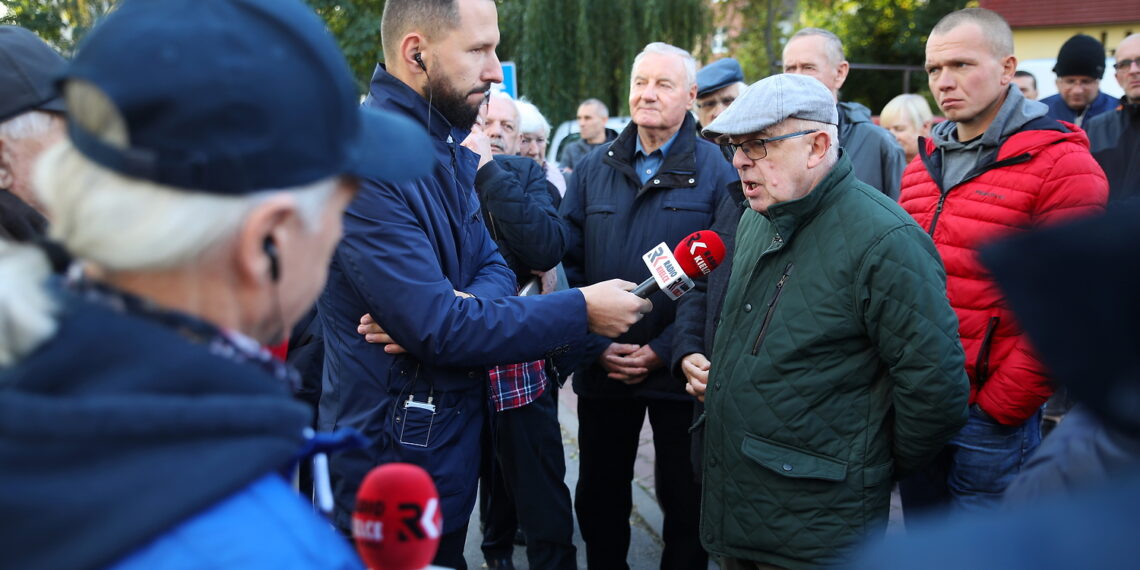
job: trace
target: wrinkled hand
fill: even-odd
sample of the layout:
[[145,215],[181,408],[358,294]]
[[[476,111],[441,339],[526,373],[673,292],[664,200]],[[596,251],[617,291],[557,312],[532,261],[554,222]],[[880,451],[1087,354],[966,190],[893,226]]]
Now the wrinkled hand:
[[707,387],[710,365],[711,364],[704,354],[698,353],[692,353],[683,358],[681,362],[681,369],[687,380],[686,391],[691,395],[695,396],[697,400],[703,402]]
[[385,332],[368,312],[361,317],[358,327],[357,332],[363,335],[367,342],[375,344],[383,344],[383,351],[389,354],[399,354],[406,353],[407,350],[395,342],[390,335]]
[[628,292],[635,287],[634,283],[618,279],[613,279],[579,289],[586,300],[589,332],[612,338],[616,337],[624,333],[647,313],[652,310],[652,303]]
[[634,354],[642,348],[635,344],[611,343],[598,358],[599,363],[607,373],[608,378],[620,381],[629,385],[639,383],[644,380],[649,371]]
[[479,155],[478,169],[482,167],[493,159],[493,156],[489,138],[483,132],[481,127],[477,123],[472,129],[468,137],[460,144]]

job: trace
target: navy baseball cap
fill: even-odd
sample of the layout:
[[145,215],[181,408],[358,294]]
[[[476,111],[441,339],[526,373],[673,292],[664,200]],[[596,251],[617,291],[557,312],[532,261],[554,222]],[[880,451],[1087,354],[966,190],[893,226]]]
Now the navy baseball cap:
[[[435,162],[428,137],[422,127],[405,118],[360,106],[353,77],[335,42],[318,17],[299,0],[126,0],[85,38],[62,80],[70,116],[69,135],[75,147],[94,162],[124,175],[179,188],[228,195],[301,186],[336,175],[346,174],[395,182],[429,174]],[[105,133],[106,118],[90,116],[91,99],[103,99],[122,120],[126,138]]]
[[64,112],[64,104],[57,91],[55,81],[66,65],[66,60],[31,31],[17,26],[1,25],[0,30],[0,123],[25,112],[34,110]]
[[698,98],[719,90],[730,85],[745,81],[741,66],[735,58],[723,58],[701,68],[697,74]]

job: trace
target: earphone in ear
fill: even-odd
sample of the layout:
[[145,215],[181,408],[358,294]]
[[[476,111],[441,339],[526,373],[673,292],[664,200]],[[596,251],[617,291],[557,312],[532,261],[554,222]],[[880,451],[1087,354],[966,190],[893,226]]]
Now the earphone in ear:
[[426,66],[422,58],[422,54],[420,52],[416,52],[413,57],[418,64],[421,69],[425,72],[427,71]]
[[269,261],[269,273],[272,281],[276,283],[279,279],[280,275],[279,270],[278,251],[276,247],[275,242],[272,236],[266,236],[263,243],[263,249]]

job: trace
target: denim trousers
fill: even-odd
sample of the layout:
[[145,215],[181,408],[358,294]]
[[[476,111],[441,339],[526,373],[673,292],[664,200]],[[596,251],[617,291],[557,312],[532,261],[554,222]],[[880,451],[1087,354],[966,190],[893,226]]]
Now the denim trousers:
[[960,512],[984,512],[999,508],[1004,490],[1018,474],[1041,441],[1041,412],[1039,411],[1019,426],[1008,426],[998,423],[975,404],[970,406],[968,422],[930,465],[900,482],[900,490],[905,517],[910,517],[927,510],[940,508]]

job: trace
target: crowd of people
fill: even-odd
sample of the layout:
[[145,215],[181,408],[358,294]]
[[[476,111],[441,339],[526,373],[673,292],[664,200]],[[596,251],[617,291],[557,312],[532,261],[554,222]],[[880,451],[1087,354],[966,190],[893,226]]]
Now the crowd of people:
[[[783,47],[783,72],[749,83],[739,62],[725,57],[701,67],[686,49],[653,41],[633,58],[628,99],[631,121],[620,133],[607,128],[607,105],[588,98],[577,109],[581,135],[557,163],[546,160],[551,125],[533,103],[491,90],[502,79],[496,2],[489,0],[387,0],[381,23],[383,55],[362,104],[335,40],[301,0],[123,0],[68,61],[25,28],[0,26],[0,510],[0,566],[15,568],[359,568],[351,546],[357,491],[371,468],[395,462],[416,464],[432,475],[443,517],[436,566],[511,568],[515,540],[523,540],[530,568],[577,568],[576,526],[591,569],[628,568],[632,481],[642,425],[652,425],[656,497],[663,511],[661,568],[788,569],[827,567],[984,567],[961,543],[1009,535],[1005,568],[1031,525],[1024,506],[1135,523],[1135,510],[1081,493],[1114,484],[1123,506],[1140,506],[1133,470],[1140,461],[1136,204],[1140,189],[1140,34],[1115,46],[1115,77],[1126,94],[1117,101],[1097,89],[1108,59],[1099,40],[1078,34],[1058,48],[1056,94],[1038,103],[1036,78],[1017,69],[1012,32],[1000,14],[976,7],[948,13],[929,32],[923,56],[930,95],[900,94],[879,115],[840,96],[851,71],[840,37],[819,27],[797,30]],[[675,303],[662,292],[634,295],[644,253],[712,228],[727,248],[718,268]],[[1052,548],[1062,566],[1095,547],[1110,565],[1132,562],[1133,541],[1071,527],[1072,549]],[[556,396],[566,381],[577,393],[579,476],[568,488]],[[882,545],[893,491],[900,494],[908,530]],[[470,520],[479,521],[483,562],[463,556]],[[1057,426],[1043,441],[1043,413]],[[1099,294],[1086,281],[1112,284]]]

